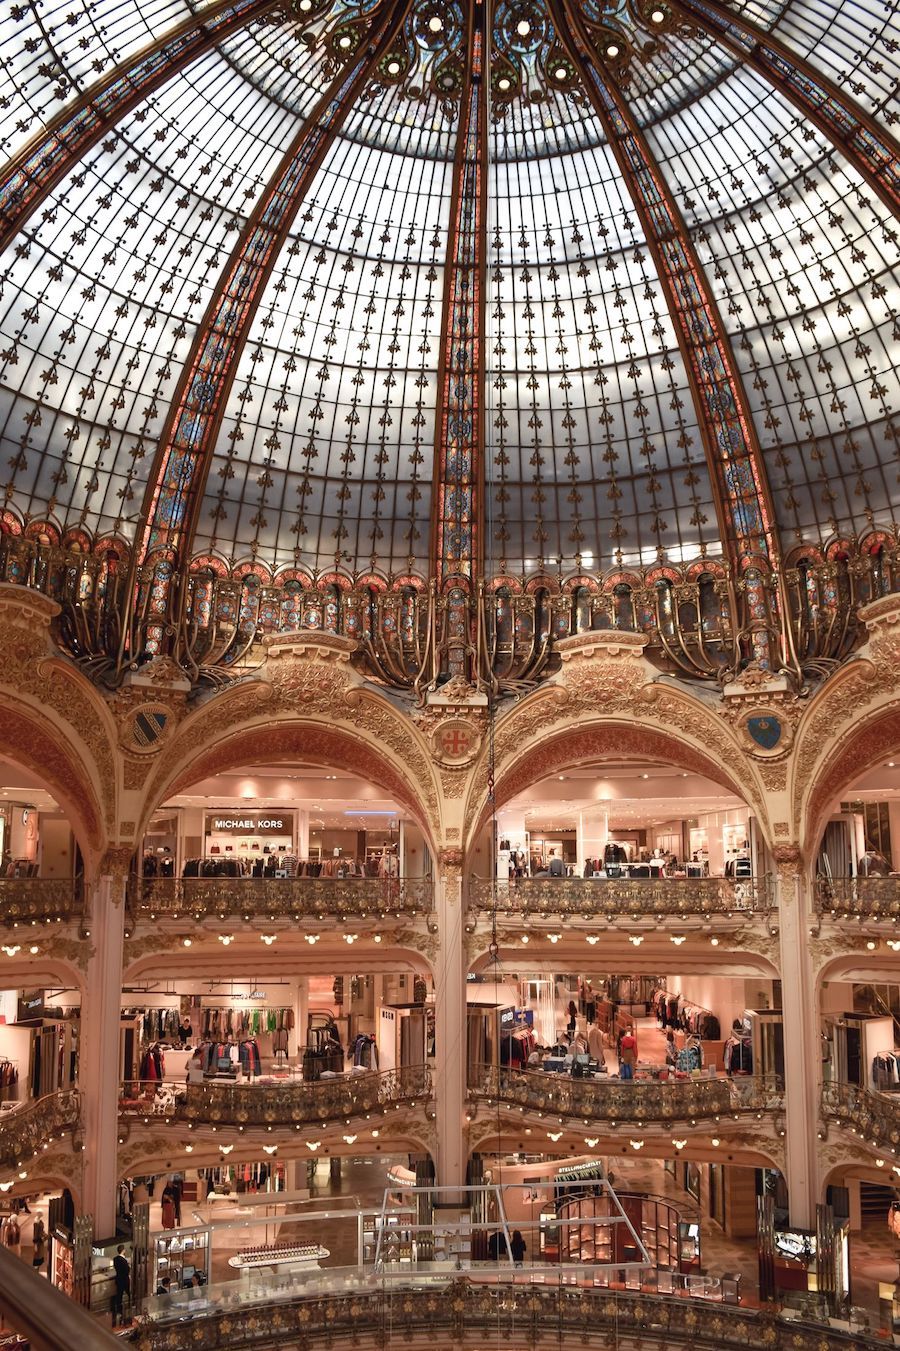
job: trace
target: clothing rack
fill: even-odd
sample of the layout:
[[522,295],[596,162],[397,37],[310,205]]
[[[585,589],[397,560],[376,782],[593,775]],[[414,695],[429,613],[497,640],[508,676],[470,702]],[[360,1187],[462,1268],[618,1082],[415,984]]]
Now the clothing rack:
[[249,878],[273,878],[276,873],[284,873],[288,877],[328,878],[337,879],[375,877],[395,877],[399,875],[399,860],[396,854],[373,855],[361,860],[353,856],[302,859],[292,852],[274,851],[266,848],[259,852],[237,854],[226,845],[226,851],[185,859],[181,876],[186,879],[216,877]]
[[18,1060],[5,1058],[0,1061],[0,1098],[10,1091],[17,1090],[18,1082]]
[[273,1034],[280,1030],[292,1031],[295,1024],[294,1008],[290,1007],[271,1007],[263,1006],[235,1008],[228,1005],[214,1006],[202,1006],[199,1014],[200,1034],[203,1039],[219,1039],[225,1037],[257,1036],[265,1034]]
[[254,1078],[261,1074],[261,1058],[257,1040],[251,1037],[236,1041],[222,1042],[202,1041],[195,1052],[200,1058],[204,1073],[209,1073],[218,1067],[218,1062],[226,1058],[234,1065],[239,1065],[245,1077]]
[[896,1092],[900,1091],[900,1050],[895,1050],[888,1052],[882,1052],[873,1057],[872,1070],[874,1086],[881,1091]]
[[656,1017],[661,1028],[679,1029],[696,1035],[703,1041],[718,1041],[720,1036],[720,1025],[718,1017],[710,1010],[692,1001],[683,999],[680,993],[674,994],[663,987],[657,987],[651,999],[651,1010]]

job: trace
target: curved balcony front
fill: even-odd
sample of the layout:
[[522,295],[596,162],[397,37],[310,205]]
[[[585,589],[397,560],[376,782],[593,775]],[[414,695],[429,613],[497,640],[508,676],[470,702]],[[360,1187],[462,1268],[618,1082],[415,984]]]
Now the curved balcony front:
[[44,1096],[0,1115],[0,1168],[12,1169],[34,1156],[63,1134],[77,1130],[82,1122],[78,1090],[69,1089]]
[[783,1084],[777,1076],[703,1079],[662,1082],[580,1079],[541,1072],[484,1066],[470,1075],[469,1097],[491,1105],[498,1102],[563,1119],[613,1124],[660,1125],[782,1112],[784,1104]]
[[[190,1345],[198,1351],[239,1351],[243,1348],[300,1345],[307,1347],[403,1346],[409,1350],[438,1346],[481,1347],[498,1338],[532,1346],[555,1344],[601,1348],[622,1344],[662,1349],[676,1346],[759,1351],[864,1351],[885,1345],[859,1328],[848,1335],[823,1323],[781,1317],[774,1310],[727,1307],[709,1297],[698,1282],[695,1298],[593,1288],[563,1280],[559,1269],[550,1268],[535,1278],[518,1273],[461,1276],[457,1273],[413,1272],[387,1284],[356,1268],[320,1272],[298,1285],[273,1290],[271,1279],[250,1287],[244,1282],[209,1288],[206,1311],[197,1311],[195,1300],[190,1317]],[[140,1329],[141,1351],[183,1351],[186,1325],[183,1311],[168,1322],[145,1322]]]
[[820,917],[827,917],[834,921],[864,921],[897,923],[900,919],[900,876],[874,876],[832,879],[821,876],[816,878],[815,897],[815,908]]
[[[471,1071],[468,1095],[471,1102],[493,1106],[497,1101],[540,1114],[610,1124],[667,1124],[782,1112],[784,1104],[783,1084],[776,1076],[658,1082],[581,1080],[561,1075],[486,1066]],[[167,1117],[198,1125],[233,1125],[245,1128],[338,1123],[396,1105],[425,1106],[432,1097],[432,1078],[429,1066],[418,1066],[377,1073],[372,1072],[313,1082],[290,1079],[277,1083],[225,1083],[213,1081],[200,1085],[131,1083],[124,1086],[119,1108],[124,1117]]]
[[202,877],[142,879],[133,887],[129,905],[132,922],[189,919],[199,922],[208,918],[249,922],[260,920],[306,922],[349,919],[363,923],[389,919],[408,920],[429,915],[433,909],[433,884],[430,878],[278,878]]
[[391,1106],[426,1104],[432,1097],[432,1074],[428,1066],[412,1066],[380,1073],[368,1072],[309,1082],[289,1078],[277,1083],[232,1083],[212,1081],[195,1085],[126,1083],[120,1101],[120,1113],[125,1117],[167,1117],[199,1126],[229,1125],[244,1128],[279,1126],[321,1125],[351,1120]]
[[84,913],[84,891],[82,879],[46,878],[2,878],[0,882],[0,928],[14,928],[64,923],[80,920]]
[[900,1148],[900,1103],[889,1097],[846,1083],[825,1083],[822,1090],[821,1111],[826,1123],[832,1121],[843,1127],[851,1129],[866,1143],[882,1151],[896,1154]]
[[585,921],[654,920],[660,923],[693,918],[750,920],[767,916],[775,906],[774,882],[770,876],[746,879],[665,877],[642,879],[529,878],[497,883],[473,876],[469,885],[469,909],[479,916],[490,915],[519,920],[553,920],[567,918]]

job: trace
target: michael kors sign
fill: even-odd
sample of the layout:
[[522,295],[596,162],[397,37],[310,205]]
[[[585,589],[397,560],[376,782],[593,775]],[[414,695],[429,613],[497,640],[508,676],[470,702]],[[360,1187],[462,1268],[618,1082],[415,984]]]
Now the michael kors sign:
[[206,834],[232,834],[261,835],[276,834],[288,836],[293,832],[293,813],[240,812],[207,814],[206,821]]

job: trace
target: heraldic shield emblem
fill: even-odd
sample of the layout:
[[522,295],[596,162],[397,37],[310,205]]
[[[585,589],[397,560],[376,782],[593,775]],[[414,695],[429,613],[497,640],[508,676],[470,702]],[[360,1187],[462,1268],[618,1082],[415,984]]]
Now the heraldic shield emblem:
[[746,724],[747,731],[751,739],[757,746],[766,751],[772,751],[777,747],[782,735],[782,725],[779,718],[771,714],[758,714],[748,718]]

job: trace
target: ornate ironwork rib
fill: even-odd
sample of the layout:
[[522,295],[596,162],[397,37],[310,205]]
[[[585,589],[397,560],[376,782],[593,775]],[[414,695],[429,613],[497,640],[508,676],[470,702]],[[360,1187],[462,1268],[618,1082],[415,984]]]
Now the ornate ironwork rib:
[[[355,47],[342,71],[331,82],[293,140],[248,221],[224,269],[182,372],[163,431],[149,484],[144,517],[146,523],[139,556],[144,560],[158,552],[185,556],[192,537],[214,443],[241,354],[264,288],[294,219],[333,140],[402,25],[408,5],[385,3],[371,16],[360,17],[344,27],[354,35]],[[159,588],[168,589],[160,577]]]
[[795,664],[786,648],[783,605],[779,597],[779,545],[763,459],[729,343],[712,295],[678,207],[618,87],[598,57],[579,10],[565,0],[549,0],[554,21],[609,142],[643,226],[647,244],[654,259],[689,376],[715,491],[722,542],[733,551],[732,560],[743,599],[744,620],[742,627],[751,648],[751,657],[763,669]]
[[672,12],[701,28],[761,75],[814,124],[840,151],[895,216],[900,217],[900,147],[884,129],[837,86],[779,39],[715,0],[671,0]]
[[469,679],[473,676],[472,603],[481,569],[483,504],[482,498],[484,406],[484,284],[486,259],[487,127],[487,76],[483,8],[472,4],[469,15],[453,183],[442,318],[443,325],[438,386],[435,462],[436,490],[433,509],[432,562],[437,583],[444,595],[446,648],[450,675]]
[[191,17],[86,90],[80,98],[51,121],[22,151],[10,160],[0,174],[0,250],[4,249],[58,182],[66,176],[85,153],[117,123],[171,77],[237,29],[275,9],[279,0],[226,0]]

